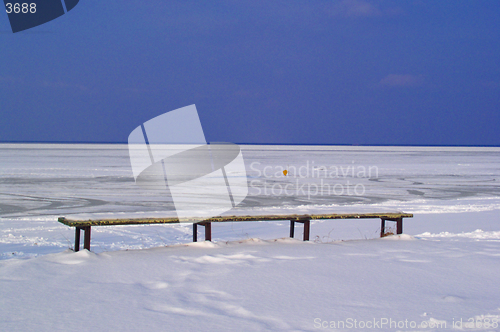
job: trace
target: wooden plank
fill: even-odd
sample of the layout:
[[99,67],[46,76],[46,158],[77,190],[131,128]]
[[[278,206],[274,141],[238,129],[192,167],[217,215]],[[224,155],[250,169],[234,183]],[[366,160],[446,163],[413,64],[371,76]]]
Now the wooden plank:
[[59,217],[58,221],[68,226],[74,227],[97,226],[104,226],[123,225],[146,224],[152,224],[159,223],[157,224],[170,223],[179,223],[179,220],[176,218],[155,218],[133,219],[111,219],[79,220],[73,220],[62,217]]
[[235,216],[225,216],[215,217],[203,220],[196,218],[188,218],[181,221],[177,218],[148,218],[126,219],[101,219],[89,220],[74,220],[63,217],[58,218],[58,221],[68,226],[75,227],[99,226],[146,224],[183,223],[199,223],[200,221],[209,222],[233,222],[260,221],[297,220],[295,221],[304,220],[345,219],[369,219],[378,218],[396,221],[401,218],[412,218],[414,214],[400,213],[368,213],[366,214],[335,214],[287,215],[269,215]]

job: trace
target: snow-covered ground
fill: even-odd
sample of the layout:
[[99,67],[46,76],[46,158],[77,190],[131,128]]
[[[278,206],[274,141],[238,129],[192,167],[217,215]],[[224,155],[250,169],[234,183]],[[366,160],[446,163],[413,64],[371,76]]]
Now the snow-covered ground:
[[[212,225],[213,242],[192,243],[191,224],[96,227],[92,229],[92,251],[71,252],[75,231],[57,222],[57,217],[105,214],[116,216],[170,213],[173,205],[163,193],[142,190],[133,183],[126,145],[51,145],[7,144],[0,147],[0,331],[35,330],[46,331],[78,329],[134,331],[139,330],[161,330],[176,331],[203,330],[257,331],[264,330],[367,330],[376,329],[409,331],[474,330],[499,330],[500,318],[500,148],[407,147],[243,146],[250,187],[250,195],[233,213],[303,213],[401,211],[415,214],[414,219],[404,219],[404,235],[379,239],[380,220],[312,221],[310,242],[300,242],[302,225],[296,226],[296,239],[288,239],[289,222],[222,223]],[[282,169],[290,170],[288,177],[280,176]]]

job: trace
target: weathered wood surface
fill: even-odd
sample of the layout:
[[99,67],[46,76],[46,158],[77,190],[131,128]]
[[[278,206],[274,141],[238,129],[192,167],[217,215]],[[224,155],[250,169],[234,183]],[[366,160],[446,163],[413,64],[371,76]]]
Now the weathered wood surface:
[[63,217],[58,218],[58,221],[68,226],[74,227],[95,226],[129,225],[140,224],[153,224],[176,223],[223,222],[238,222],[253,221],[304,220],[337,219],[372,219],[377,218],[396,221],[401,218],[412,218],[414,214],[402,213],[366,213],[364,214],[310,214],[299,215],[295,214],[291,215],[268,215],[226,216],[214,217],[207,219],[202,219],[196,218],[179,220],[178,218],[145,218],[123,219],[113,219],[75,220]]

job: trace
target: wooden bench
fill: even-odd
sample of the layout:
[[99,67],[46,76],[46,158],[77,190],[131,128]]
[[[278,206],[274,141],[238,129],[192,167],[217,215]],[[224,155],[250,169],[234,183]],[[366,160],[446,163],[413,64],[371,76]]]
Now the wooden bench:
[[[303,241],[309,241],[310,229],[310,221],[315,220],[338,219],[381,219],[381,230],[380,235],[382,238],[385,234],[385,221],[391,221],[396,222],[396,234],[402,234],[403,230],[403,218],[412,218],[414,214],[398,213],[371,213],[367,214],[322,214],[300,215],[269,215],[247,216],[229,216],[215,217],[200,221],[196,219],[189,220],[182,220],[183,223],[193,223],[193,242],[197,242],[197,226],[204,226],[205,230],[205,241],[211,241],[211,222],[233,222],[256,221],[277,221],[290,220],[290,237],[294,238],[295,223],[302,223],[304,226]],[[74,251],[79,251],[80,245],[80,231],[84,230],[84,249],[90,250],[91,226],[97,226],[133,225],[144,224],[149,224],[180,223],[179,219],[175,218],[155,218],[133,219],[107,219],[85,220],[72,220],[61,216],[58,221],[68,226],[76,228],[75,235],[75,244]]]

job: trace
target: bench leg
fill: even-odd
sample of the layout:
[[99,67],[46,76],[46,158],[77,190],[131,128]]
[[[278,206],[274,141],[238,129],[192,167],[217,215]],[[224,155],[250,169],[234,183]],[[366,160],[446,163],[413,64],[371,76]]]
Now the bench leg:
[[310,229],[310,220],[306,220],[302,223],[304,224],[304,228],[303,241],[309,241]]
[[84,227],[84,249],[86,249],[90,251],[90,247],[91,233],[91,226],[88,226]]
[[294,228],[295,222],[303,223],[304,226],[303,241],[309,241],[310,233],[310,220],[290,220],[290,237],[293,238],[294,236]]
[[385,236],[385,221],[388,220],[396,222],[396,234],[402,234],[403,232],[403,218],[389,219],[382,219],[381,217],[381,231],[380,236],[383,237]]
[[403,218],[398,218],[396,222],[397,224],[397,234],[402,234],[403,232]]
[[205,240],[207,241],[211,241],[211,222],[204,222],[200,223],[193,223],[193,242],[197,242],[197,227],[198,225],[206,227],[205,228]]
[[205,241],[211,241],[211,222],[209,222],[204,225],[205,227]]
[[81,228],[79,227],[75,227],[75,242],[74,251],[77,252],[79,251],[80,245],[80,234]]

